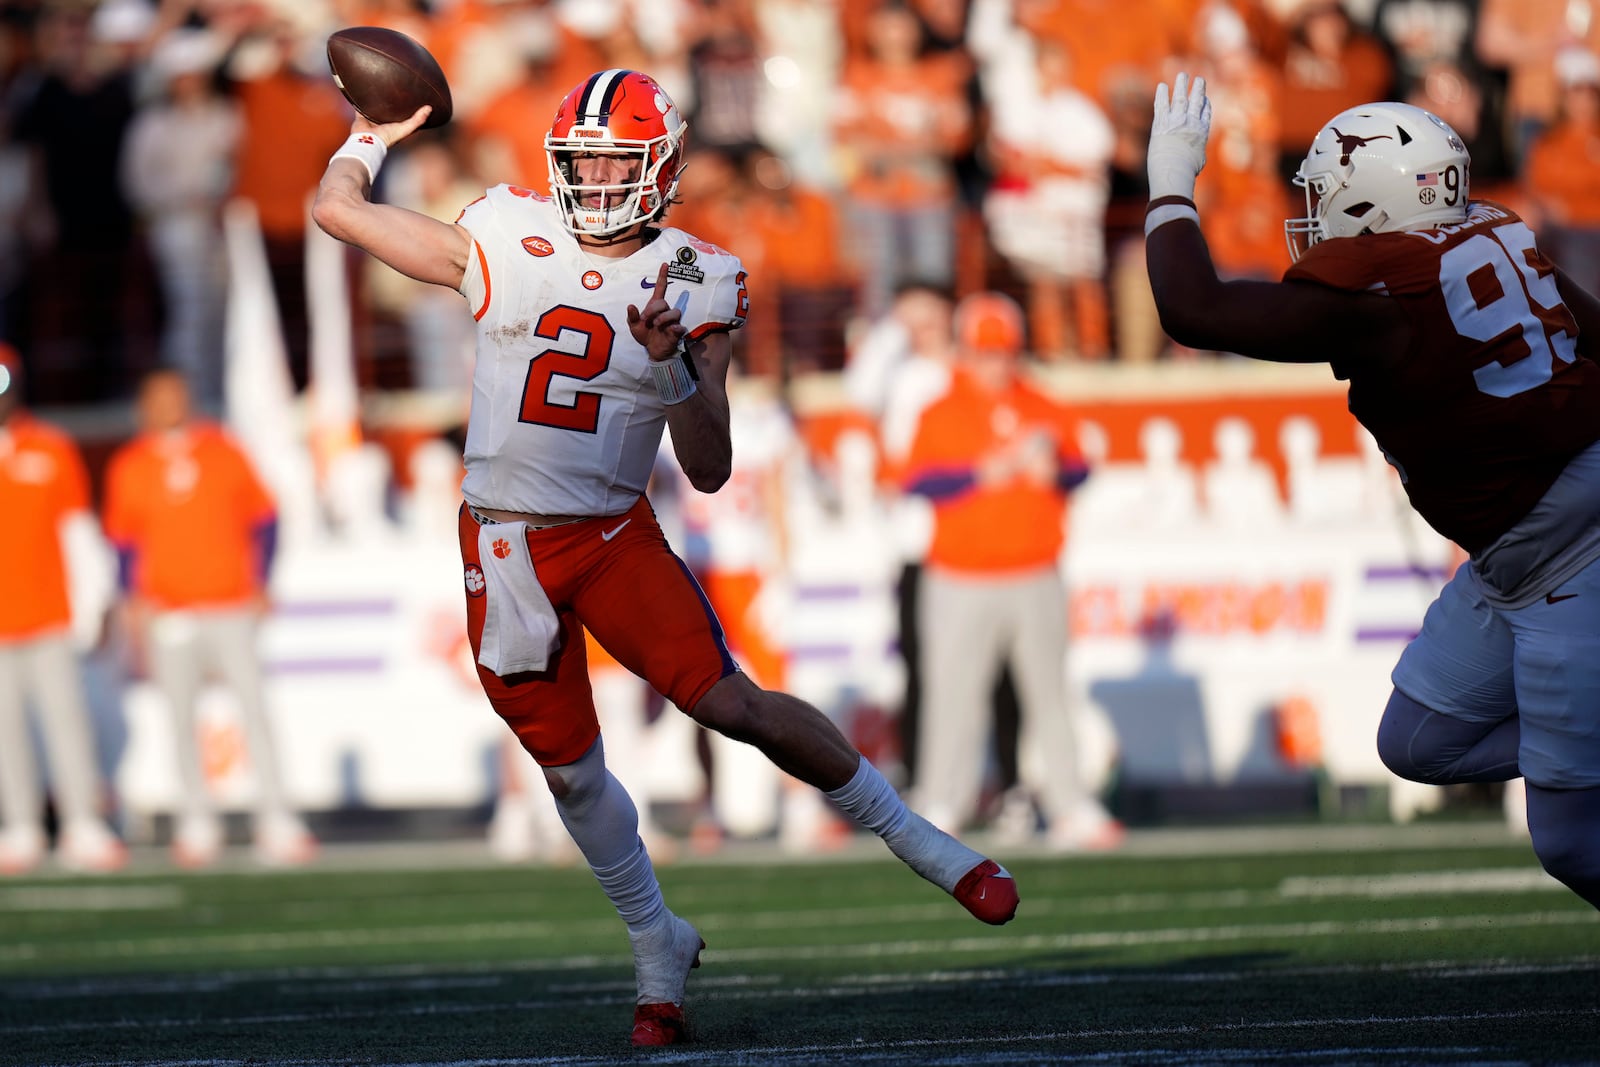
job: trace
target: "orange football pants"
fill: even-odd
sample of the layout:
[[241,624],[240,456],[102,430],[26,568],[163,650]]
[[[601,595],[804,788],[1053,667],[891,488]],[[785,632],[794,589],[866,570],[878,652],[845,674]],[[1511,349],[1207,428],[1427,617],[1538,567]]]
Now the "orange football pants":
[[[584,629],[625,668],[640,677],[680,708],[691,710],[719,680],[738,670],[717,617],[687,567],[671,550],[645,497],[626,513],[527,532],[527,541],[538,578],[561,622],[561,647],[547,670],[500,677],[478,664],[477,672],[490,703],[540,765],[559,766],[577,761],[598,737],[599,727],[589,681]],[[479,525],[464,504],[458,518],[459,543],[466,575],[482,570],[478,546]],[[466,582],[468,636],[476,661],[487,610],[480,579]]]

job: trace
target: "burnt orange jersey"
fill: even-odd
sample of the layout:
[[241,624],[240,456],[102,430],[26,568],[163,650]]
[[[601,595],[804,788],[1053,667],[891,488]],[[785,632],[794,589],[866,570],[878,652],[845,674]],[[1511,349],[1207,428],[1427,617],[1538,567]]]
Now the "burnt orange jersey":
[[108,538],[122,551],[133,554],[132,590],[162,608],[175,609],[243,604],[262,591],[262,576],[255,530],[274,516],[274,504],[241,449],[216,426],[196,425],[172,435],[143,433],[114,455],[107,472],[104,524]]
[[22,639],[69,625],[70,603],[59,526],[66,516],[89,509],[88,481],[81,456],[67,434],[19,412],[0,429],[0,573],[0,641]]
[[1333,364],[1336,375],[1349,380],[1348,408],[1376,439],[1399,472],[1413,507],[1439,532],[1471,552],[1483,548],[1521,519],[1547,490],[1572,456],[1600,437],[1600,366],[1577,354],[1577,326],[1560,295],[1551,263],[1537,250],[1530,228],[1508,208],[1488,202],[1475,202],[1465,224],[1437,229],[1329,240],[1315,245],[1285,274],[1285,281],[1311,282],[1353,292],[1377,291],[1399,301],[1411,325],[1411,345],[1402,363],[1364,363],[1359,352]]

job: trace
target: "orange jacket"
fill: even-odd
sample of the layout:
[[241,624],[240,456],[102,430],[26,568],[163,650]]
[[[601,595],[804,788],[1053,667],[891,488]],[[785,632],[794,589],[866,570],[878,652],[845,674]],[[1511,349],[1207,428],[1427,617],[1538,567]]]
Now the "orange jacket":
[[69,625],[71,614],[67,575],[60,536],[60,524],[66,516],[89,509],[88,478],[80,453],[67,434],[24,413],[16,413],[0,430],[0,538],[0,641],[27,639]]
[[104,522],[106,533],[123,558],[125,582],[132,592],[165,609],[243,605],[264,590],[268,547],[261,542],[275,519],[275,505],[240,448],[217,426],[197,423],[174,434],[142,434],[113,455],[107,474]]
[[[999,393],[989,393],[965,370],[958,368],[947,393],[923,412],[908,456],[906,489],[929,496],[934,505],[934,531],[926,562],[947,570],[976,575],[1002,575],[1054,565],[1063,547],[1067,495],[1088,473],[1075,446],[1075,422],[1065,406],[1019,378]],[[1036,440],[1050,448],[1060,471],[1057,479],[1044,485],[1019,475],[996,485],[978,485],[976,468],[989,455],[1027,447]]]

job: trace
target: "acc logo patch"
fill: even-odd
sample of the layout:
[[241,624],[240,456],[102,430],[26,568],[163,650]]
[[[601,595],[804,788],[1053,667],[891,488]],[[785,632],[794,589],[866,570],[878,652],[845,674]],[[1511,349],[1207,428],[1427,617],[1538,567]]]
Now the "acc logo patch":
[[555,250],[551,242],[541,236],[531,236],[523,238],[521,243],[525,250],[530,254],[537,257],[545,257],[551,255]]
[[580,279],[582,285],[587,289],[594,290],[602,286],[604,280],[600,272],[591,270],[584,272]]
[[484,595],[486,583],[485,576],[479,567],[474,564],[467,564],[464,571],[464,582],[467,595],[474,597],[480,597]]
[[704,282],[705,272],[696,266],[697,252],[693,247],[683,246],[676,250],[676,262],[667,264],[667,274],[669,278],[698,284]]

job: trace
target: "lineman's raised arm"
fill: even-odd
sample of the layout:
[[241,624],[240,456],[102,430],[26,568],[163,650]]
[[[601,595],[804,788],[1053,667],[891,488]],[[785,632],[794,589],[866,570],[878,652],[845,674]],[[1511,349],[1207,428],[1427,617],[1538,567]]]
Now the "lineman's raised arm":
[[369,199],[372,184],[389,148],[419,128],[432,110],[424,106],[403,122],[377,125],[357,114],[352,126],[350,138],[332,158],[320,184],[313,206],[313,219],[322,230],[341,241],[361,249],[403,274],[421,281],[460,289],[473,241],[465,229],[401,207],[372,203]]
[[1219,278],[1200,228],[1194,197],[1195,181],[1204,166],[1212,113],[1203,78],[1190,79],[1180,72],[1169,93],[1167,84],[1158,85],[1147,162],[1151,196],[1145,222],[1147,269],[1163,330],[1176,342],[1196,349],[1229,352],[1277,362],[1326,362],[1377,346],[1392,345],[1395,338],[1404,336],[1398,312],[1381,298],[1347,293],[1308,284],[1243,280],[1225,281]]

